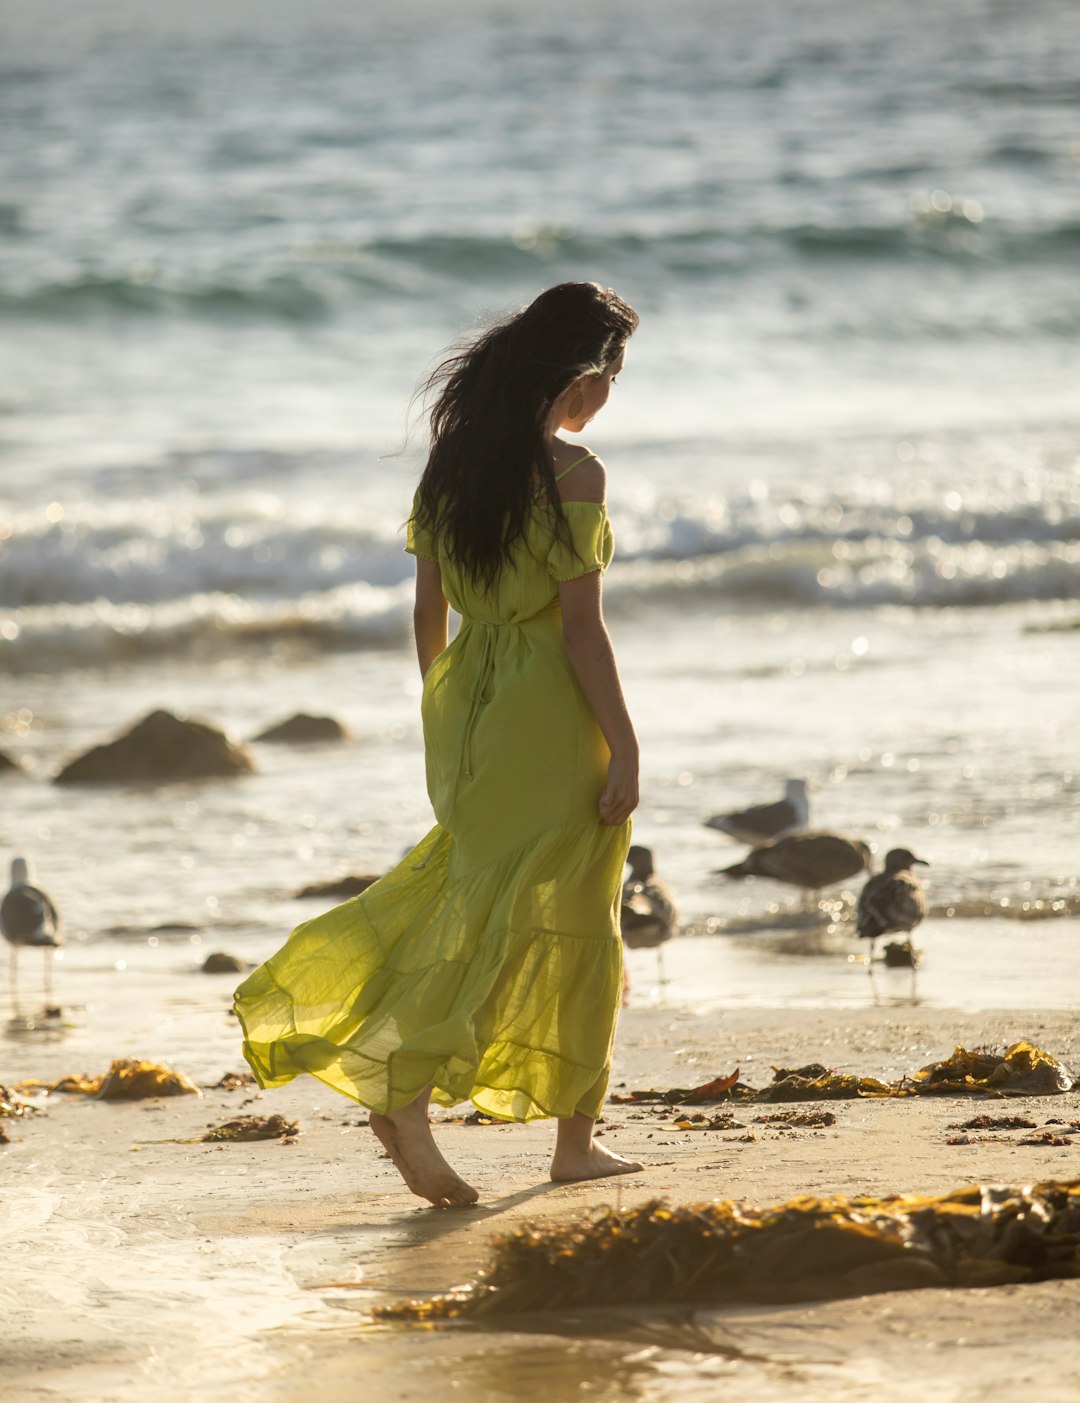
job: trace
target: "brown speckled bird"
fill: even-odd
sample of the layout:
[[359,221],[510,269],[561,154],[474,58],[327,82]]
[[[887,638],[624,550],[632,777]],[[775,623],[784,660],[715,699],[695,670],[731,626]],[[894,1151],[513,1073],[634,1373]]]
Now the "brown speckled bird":
[[632,845],[626,858],[631,871],[623,886],[621,905],[621,929],[624,942],[629,948],[657,948],[659,982],[664,982],[661,947],[678,932],[678,911],[673,892],[667,883],[655,874],[653,852],[645,846]]
[[898,848],[889,851],[885,859],[884,871],[869,878],[859,896],[857,908],[857,927],[859,938],[870,940],[870,963],[874,956],[874,942],[882,936],[893,933],[910,934],[926,916],[926,900],[919,881],[910,869],[915,865],[930,866],[925,860],[915,857],[908,849]]
[[808,898],[813,897],[823,888],[852,877],[869,866],[871,848],[862,840],[840,833],[824,830],[812,830],[788,834],[753,849],[742,861],[722,870],[722,875],[738,877],[765,877],[801,888]]

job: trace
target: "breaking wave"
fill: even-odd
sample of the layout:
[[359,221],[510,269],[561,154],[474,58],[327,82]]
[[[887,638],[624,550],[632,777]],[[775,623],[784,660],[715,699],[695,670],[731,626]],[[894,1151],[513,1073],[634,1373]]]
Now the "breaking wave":
[[[0,522],[0,669],[11,671],[103,664],[166,654],[201,656],[243,648],[324,650],[386,648],[407,641],[411,604],[411,569],[397,521],[373,518],[356,525],[314,510],[305,518],[283,513],[275,498],[266,494],[248,500],[191,510],[147,500],[104,508],[68,508],[59,522],[31,514]],[[715,500],[703,507],[679,503],[616,502],[611,509],[620,548],[605,592],[612,611],[706,607],[719,600],[736,608],[967,607],[1080,598],[1080,484],[1053,481],[1044,490],[905,503],[881,500],[879,492]]]

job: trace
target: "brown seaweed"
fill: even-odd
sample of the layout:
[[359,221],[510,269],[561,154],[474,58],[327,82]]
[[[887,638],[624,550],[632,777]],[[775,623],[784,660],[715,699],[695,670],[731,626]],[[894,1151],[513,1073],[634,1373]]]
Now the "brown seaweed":
[[1025,1146],[1052,1146],[1061,1147],[1073,1144],[1070,1129],[1062,1133],[1049,1126],[1045,1126],[1017,1140],[1017,1144]]
[[873,1077],[842,1074],[831,1071],[819,1076],[807,1077],[794,1072],[776,1078],[769,1086],[742,1099],[760,1102],[793,1102],[824,1099],[852,1099],[885,1097],[900,1094],[897,1089]]
[[1080,1181],[1022,1186],[970,1186],[942,1196],[803,1197],[760,1210],[731,1200],[679,1206],[653,1201],[633,1209],[609,1209],[567,1224],[526,1226],[495,1242],[491,1265],[473,1284],[446,1295],[377,1308],[378,1318],[423,1322],[454,1318],[473,1320],[543,1311],[636,1305],[774,1303],[849,1297],[883,1291],[932,1287],[982,1287],[1080,1276]]
[[227,1072],[221,1078],[208,1089],[213,1090],[235,1090],[246,1089],[257,1084],[254,1076],[247,1072]]
[[657,1103],[683,1105],[728,1102],[796,1102],[808,1100],[895,1097],[936,1094],[1006,1096],[1035,1096],[1061,1094],[1070,1090],[1074,1083],[1071,1074],[1057,1059],[1026,1041],[1019,1041],[1001,1053],[956,1047],[951,1057],[929,1065],[893,1084],[870,1077],[837,1073],[817,1062],[797,1068],[773,1067],[773,1082],[761,1089],[738,1082],[738,1069],[728,1076],[715,1078],[699,1087],[634,1091],[609,1098],[616,1104]]
[[241,1143],[273,1139],[277,1139],[279,1143],[291,1145],[297,1143],[300,1133],[299,1122],[291,1122],[278,1112],[268,1116],[240,1116],[216,1126],[209,1127],[203,1135],[194,1137],[171,1137],[137,1142],[141,1144],[157,1145],[162,1144]]
[[981,1113],[961,1122],[949,1124],[947,1128],[957,1130],[993,1130],[1036,1129],[1037,1122],[1027,1117],[1016,1115],[994,1115],[987,1113]]
[[821,1063],[810,1063],[797,1068],[785,1068],[771,1067],[774,1082],[796,1077],[808,1080],[816,1080],[828,1075],[833,1070]]
[[797,1128],[809,1128],[813,1129],[830,1127],[836,1124],[836,1114],[816,1107],[806,1111],[790,1110],[759,1115],[754,1117],[754,1123],[759,1123]]
[[609,1099],[616,1104],[622,1104],[660,1101],[669,1104],[704,1104],[725,1099],[742,1085],[738,1082],[739,1070],[737,1067],[734,1072],[726,1076],[717,1077],[702,1085],[694,1088],[674,1088],[663,1091],[632,1091],[626,1094],[613,1094]]
[[294,1141],[300,1136],[299,1122],[290,1122],[283,1115],[276,1113],[266,1117],[254,1116],[241,1116],[209,1129],[199,1138],[203,1142],[246,1142],[271,1139]]
[[908,1094],[876,1079],[835,1073],[818,1064],[800,1069],[774,1069],[774,1080],[766,1088],[755,1088],[737,1081],[738,1071],[726,1077],[717,1078],[697,1088],[641,1091],[612,1096],[611,1100],[618,1104],[658,1102],[669,1105],[688,1105],[729,1102],[742,1104],[754,1102],[789,1102],[822,1099],[841,1099]]

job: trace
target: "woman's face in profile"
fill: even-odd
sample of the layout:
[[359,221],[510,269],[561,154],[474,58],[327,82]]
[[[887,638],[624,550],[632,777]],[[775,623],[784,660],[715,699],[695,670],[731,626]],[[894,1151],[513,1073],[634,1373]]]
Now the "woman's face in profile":
[[[617,377],[624,367],[626,352],[624,348],[617,358],[598,374],[586,377],[580,386],[582,405],[580,412],[573,418],[565,418],[561,427],[567,431],[580,432],[600,411],[606,404],[610,396],[611,388]],[[573,402],[574,394],[569,401]]]

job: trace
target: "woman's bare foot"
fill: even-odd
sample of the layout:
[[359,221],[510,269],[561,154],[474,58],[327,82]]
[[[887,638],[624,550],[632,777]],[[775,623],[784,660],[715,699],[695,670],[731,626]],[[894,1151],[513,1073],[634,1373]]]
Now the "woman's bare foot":
[[441,1154],[434,1141],[427,1115],[427,1098],[426,1094],[402,1109],[383,1115],[371,1112],[369,1119],[370,1127],[383,1145],[410,1190],[438,1207],[468,1206],[476,1202],[479,1196],[478,1191],[457,1175]]
[[550,1178],[555,1182],[571,1182],[631,1173],[642,1170],[644,1166],[639,1162],[630,1160],[593,1141],[583,1149],[558,1146],[552,1160]]

